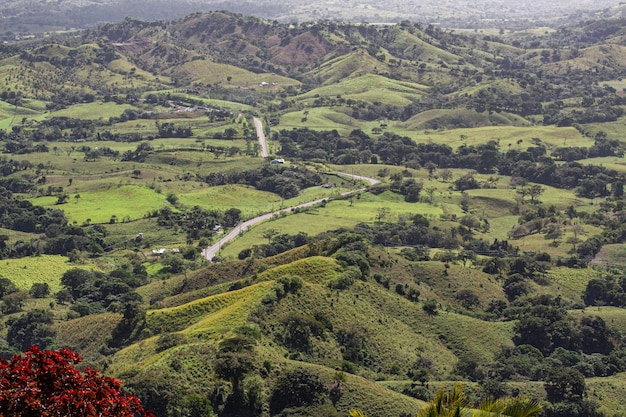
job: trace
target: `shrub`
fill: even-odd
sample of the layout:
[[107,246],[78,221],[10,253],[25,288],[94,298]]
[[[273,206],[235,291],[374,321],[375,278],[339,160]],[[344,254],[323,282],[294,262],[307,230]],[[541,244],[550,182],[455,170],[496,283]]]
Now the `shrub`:
[[163,351],[181,344],[185,343],[186,339],[183,334],[175,333],[165,333],[160,335],[156,342],[156,351],[159,352]]
[[32,297],[37,298],[43,298],[47,297],[50,293],[50,289],[48,284],[46,283],[33,283],[29,292]]
[[272,414],[276,414],[288,407],[306,406],[311,405],[318,401],[324,392],[326,392],[326,387],[318,376],[307,369],[302,368],[298,368],[288,372],[279,379],[270,399],[270,409]]

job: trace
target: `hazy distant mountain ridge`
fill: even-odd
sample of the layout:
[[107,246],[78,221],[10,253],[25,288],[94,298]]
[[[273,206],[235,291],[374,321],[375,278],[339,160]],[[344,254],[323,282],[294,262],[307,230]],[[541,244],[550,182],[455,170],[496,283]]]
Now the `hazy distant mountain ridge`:
[[584,0],[565,2],[558,0],[533,1],[491,0],[472,2],[421,0],[394,0],[383,2],[368,0],[345,2],[322,1],[313,3],[297,0],[288,3],[263,0],[253,2],[242,0],[228,2],[221,0],[191,0],[172,2],[161,0],[140,0],[129,2],[117,0],[92,1],[88,0],[70,0],[62,2],[39,2],[24,0],[6,0],[0,8],[0,30],[18,33],[37,32],[67,28],[84,28],[108,22],[116,22],[128,17],[149,21],[177,18],[196,12],[223,10],[261,17],[282,22],[297,22],[328,19],[355,22],[398,22],[405,20],[442,24],[447,27],[472,28],[491,26],[514,28],[532,25],[558,25],[581,19],[619,17],[623,15],[623,7],[616,0],[601,0],[592,2]]

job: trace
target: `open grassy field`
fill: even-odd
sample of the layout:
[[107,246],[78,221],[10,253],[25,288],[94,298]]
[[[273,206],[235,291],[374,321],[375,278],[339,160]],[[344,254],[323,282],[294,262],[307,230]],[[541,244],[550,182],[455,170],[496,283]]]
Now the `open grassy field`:
[[[221,84],[225,87],[241,88],[252,89],[269,89],[273,83],[283,86],[292,85],[300,85],[298,81],[271,73],[262,73],[258,74],[230,65],[222,64],[206,60],[194,60],[184,64],[176,70],[184,73],[197,81],[209,84]],[[260,83],[268,83],[270,86],[264,87]],[[227,79],[231,77],[230,81]]]
[[127,104],[117,104],[114,102],[95,102],[91,103],[87,103],[75,104],[65,109],[47,113],[47,118],[58,117],[69,117],[84,120],[97,120],[108,121],[110,117],[119,117],[125,110],[130,109],[138,110],[137,108]]
[[501,151],[506,152],[509,148],[516,149],[525,149],[533,145],[533,139],[538,138],[549,149],[568,146],[581,146],[588,147],[594,144],[593,139],[586,137],[572,127],[536,126],[529,127],[515,126],[490,126],[468,129],[454,129],[439,131],[432,131],[416,132],[410,136],[418,143],[430,142],[447,144],[453,148],[457,148],[462,145],[477,145],[491,140],[498,141]]
[[[573,127],[529,126],[528,122],[516,116],[500,116],[499,126],[489,126],[495,121],[488,121],[478,113],[467,111],[466,122],[477,126],[472,128],[441,129],[424,129],[424,123],[442,118],[453,117],[446,110],[439,110],[420,114],[405,122],[384,121],[388,124],[387,130],[396,134],[409,137],[418,143],[435,143],[446,144],[455,149],[463,145],[479,145],[491,140],[497,141],[503,153],[510,149],[524,149],[541,143],[550,150],[559,147],[575,146],[588,147],[594,145],[594,140],[583,135]],[[355,129],[360,129],[370,135],[373,128],[380,126],[381,121],[369,122],[354,119],[350,115],[350,110],[342,107],[317,107],[308,109],[306,114],[302,111],[291,112],[283,115],[276,130],[306,127],[316,130],[336,130],[342,134],[348,134]],[[464,113],[455,111],[454,117]]]
[[209,209],[224,210],[235,207],[241,210],[243,218],[250,218],[260,213],[270,211],[272,207],[278,207],[281,201],[280,197],[275,194],[254,189],[250,187],[238,185],[223,185],[225,186],[209,187],[178,195],[181,204],[191,207],[198,206]]
[[94,265],[90,264],[73,264],[69,263],[67,257],[54,255],[42,255],[34,257],[28,257],[16,259],[8,259],[0,261],[0,276],[10,279],[20,290],[30,290],[33,283],[47,283],[52,294],[60,290],[62,287],[60,283],[61,276],[68,270],[73,268],[96,269]]
[[328,97],[332,99],[338,99],[336,98],[359,100],[367,102],[378,102],[398,106],[402,106],[410,104],[420,98],[429,88],[421,84],[398,81],[374,74],[368,74],[361,76],[343,80],[335,84],[320,87],[312,90],[300,96],[299,99],[309,104],[318,97]]
[[100,350],[105,346],[109,335],[122,318],[122,314],[112,313],[102,313],[104,314],[90,315],[69,321],[61,321],[55,324],[55,328],[57,332],[57,340],[60,345],[70,347],[75,350],[79,350],[85,361],[89,362],[101,356]]
[[530,126],[530,123],[525,119],[517,115],[506,113],[488,113],[484,112],[480,113],[472,109],[450,110],[444,110],[439,109],[433,110],[425,111],[411,118],[405,122],[399,123],[398,126],[410,130],[436,130],[450,126],[455,126],[459,128],[476,128],[486,126]]
[[624,382],[626,377],[626,373],[620,373],[610,377],[604,378],[590,378],[586,380],[588,394],[590,399],[594,400],[600,404],[600,411],[611,413],[621,414],[626,413],[626,407],[623,400],[626,396],[626,385]]
[[[113,187],[92,191],[82,192],[77,199],[75,195],[70,197],[69,201],[61,207],[70,220],[82,224],[86,222],[91,223],[109,223],[114,216],[116,221],[135,220],[143,217],[149,212],[169,204],[166,200],[166,196],[146,187],[124,185],[117,187]],[[31,200],[33,204],[49,207],[59,208],[56,197],[39,197]]]

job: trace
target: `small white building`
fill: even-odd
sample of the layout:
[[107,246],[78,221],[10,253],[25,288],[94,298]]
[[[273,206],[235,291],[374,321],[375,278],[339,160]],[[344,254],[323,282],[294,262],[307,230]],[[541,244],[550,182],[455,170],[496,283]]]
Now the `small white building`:
[[158,249],[153,249],[152,251],[152,255],[157,256],[159,256],[166,253],[180,253],[180,249],[178,248],[162,248]]

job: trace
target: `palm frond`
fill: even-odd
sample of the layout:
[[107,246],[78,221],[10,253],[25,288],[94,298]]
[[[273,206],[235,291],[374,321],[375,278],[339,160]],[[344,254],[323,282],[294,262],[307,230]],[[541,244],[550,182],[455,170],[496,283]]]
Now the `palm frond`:
[[512,398],[507,401],[506,407],[503,413],[505,416],[514,417],[534,417],[540,414],[542,409],[542,405],[538,401],[533,399],[519,398]]

